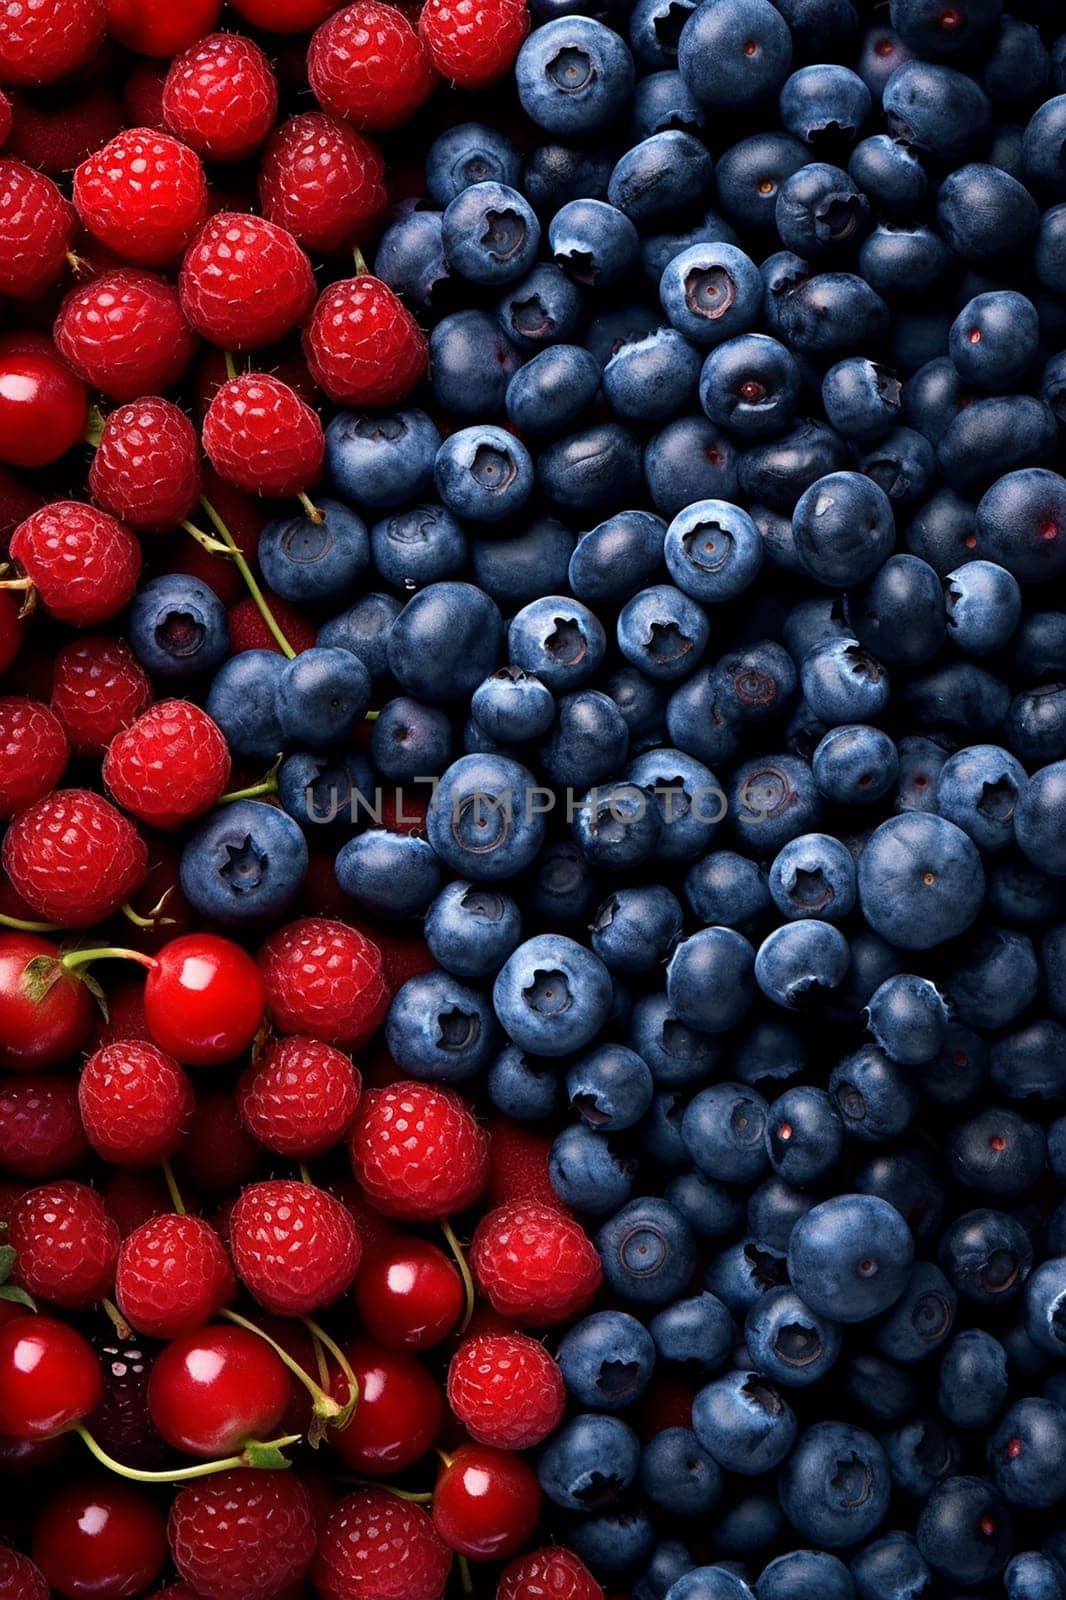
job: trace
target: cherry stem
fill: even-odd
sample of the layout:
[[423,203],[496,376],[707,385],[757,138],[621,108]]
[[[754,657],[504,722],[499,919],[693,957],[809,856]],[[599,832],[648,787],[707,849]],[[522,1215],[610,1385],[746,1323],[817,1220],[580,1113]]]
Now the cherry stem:
[[231,380],[235,379],[237,375],[233,354],[228,350],[223,351],[227,378]]
[[474,1592],[471,1571],[467,1558],[457,1553],[456,1559],[460,1575],[461,1585],[464,1594],[471,1596]]
[[[261,1452],[277,1452],[290,1445],[299,1443],[302,1436],[298,1434],[280,1437],[269,1441],[250,1441],[244,1452],[181,1469],[151,1471],[132,1468],[115,1459],[104,1450],[83,1425],[78,1424],[74,1429],[94,1457],[111,1472],[134,1481],[146,1483],[171,1483],[184,1482],[230,1470],[255,1466],[269,1470],[278,1470],[278,1466],[268,1467],[264,1459],[253,1459]],[[284,1467],[292,1464],[285,1460]]]
[[174,919],[161,916],[162,910],[172,891],[172,886],[166,889],[160,899],[150,910],[147,915],[141,915],[127,902],[120,907],[121,912],[134,926],[144,929],[153,930],[159,927],[175,925]]
[[220,797],[218,804],[224,804],[247,799],[255,799],[263,796],[277,793],[278,787],[277,773],[280,765],[279,760],[262,781],[244,788],[227,792]]
[[201,496],[200,504],[232,558],[263,620],[284,655],[289,659],[294,659],[296,652],[288,641],[276,620],[264,595],[244,556],[225,523],[206,497]]
[[301,1182],[309,1186],[313,1184],[313,1180],[308,1166],[306,1162],[302,1161],[298,1163],[298,1171]]
[[179,1215],[186,1215],[186,1208],[169,1159],[164,1159],[161,1164],[161,1168],[165,1183],[175,1212]]
[[309,520],[315,524],[321,524],[325,519],[325,513],[313,503],[305,492],[299,491],[296,497],[303,508]]
[[440,1218],[440,1227],[454,1258],[464,1285],[466,1308],[459,1326],[459,1333],[465,1332],[472,1318],[476,1301],[476,1292],[464,1249],[460,1243],[447,1219]]
[[6,914],[0,914],[0,925],[20,931],[35,933],[43,933],[61,931],[61,925],[49,923],[16,918]]
[[0,582],[0,589],[4,590],[21,591],[27,591],[33,588],[33,580],[28,577],[13,579],[5,579]]
[[84,436],[84,442],[94,449],[98,448],[102,440],[106,419],[104,414],[99,407],[94,405],[89,408],[86,430]]
[[355,246],[352,252],[357,275],[369,274],[369,268],[360,248]]
[[115,1303],[109,1297],[104,1297],[101,1301],[102,1308],[113,1325],[120,1340],[128,1340],[132,1334],[132,1330]]
[[320,1343],[333,1357],[347,1382],[349,1398],[333,1425],[340,1430],[344,1429],[351,1420],[360,1397],[360,1386],[352,1366],[342,1350],[327,1332],[316,1322],[310,1318],[306,1317],[301,1319],[311,1335],[317,1350]]
[[307,1390],[313,1399],[315,1416],[334,1423],[346,1409],[306,1372],[284,1347],[254,1323],[226,1307],[220,1313],[222,1317],[254,1334],[270,1346],[285,1366]]
[[443,1466],[450,1469],[454,1463],[454,1457],[440,1447],[436,1447],[435,1453]]
[[144,953],[123,947],[108,946],[88,949],[78,949],[69,951],[60,957],[60,964],[69,972],[98,959],[126,959],[134,961],[150,970],[154,970],[158,964],[155,958]]
[[418,1504],[431,1504],[433,1499],[433,1491],[419,1492],[404,1490],[390,1484],[374,1479],[355,1477],[342,1477],[339,1481],[346,1484],[383,1490],[393,1496],[407,1502]]

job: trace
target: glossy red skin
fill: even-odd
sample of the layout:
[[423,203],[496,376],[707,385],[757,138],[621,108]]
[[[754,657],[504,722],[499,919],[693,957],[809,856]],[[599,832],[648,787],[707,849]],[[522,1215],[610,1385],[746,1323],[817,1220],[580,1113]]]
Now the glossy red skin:
[[475,1560],[500,1560],[514,1554],[528,1543],[540,1517],[542,1494],[534,1471],[520,1455],[477,1444],[461,1445],[439,1472],[434,1494],[432,1513],[435,1526],[443,1539],[455,1552]]
[[85,430],[88,402],[84,386],[61,361],[39,354],[26,353],[6,355],[0,360],[0,459],[14,466],[37,467],[57,460],[81,438]]
[[0,1043],[0,1066],[11,1071],[36,1071],[56,1065],[78,1051],[87,1041],[94,1019],[93,1000],[83,984],[62,970],[41,1000],[31,999],[24,988],[24,975],[28,963],[39,957],[58,959],[58,948],[41,937],[13,930],[0,932]]
[[463,1286],[457,1270],[437,1246],[416,1237],[401,1237],[365,1257],[355,1284],[356,1305],[363,1328],[377,1341],[391,1349],[423,1350],[438,1343],[457,1325],[465,1304]]
[[14,1440],[44,1441],[67,1431],[98,1406],[104,1395],[104,1381],[97,1357],[88,1342],[68,1324],[46,1316],[16,1318],[0,1328],[0,1435]]
[[238,1453],[248,1441],[273,1438],[290,1399],[289,1374],[278,1356],[257,1336],[237,1326],[211,1325],[177,1337],[163,1349],[154,1364],[149,1385],[149,1409],[156,1428],[168,1443],[185,1453],[207,1459]]
[[265,1004],[265,987],[255,962],[240,946],[220,936],[197,933],[174,939],[159,952],[145,984],[145,1014],[153,1040],[183,1064],[208,1066],[234,1057],[250,1045],[261,1023]]
[[148,1492],[113,1477],[75,1483],[50,1496],[38,1518],[33,1541],[33,1556],[55,1592],[69,1600],[124,1600],[143,1591],[162,1571],[167,1553],[163,1517]]
[[[359,1383],[360,1399],[349,1427],[329,1436],[334,1453],[344,1465],[358,1472],[373,1476],[387,1476],[414,1463],[430,1449],[437,1438],[443,1418],[443,1399],[438,1385],[420,1361],[405,1352],[389,1350],[366,1341],[356,1341],[345,1350]],[[334,1391],[338,1398],[346,1398],[347,1386],[342,1377],[335,1382]]]
[[173,56],[212,30],[216,25],[221,9],[221,0],[182,0],[180,5],[171,0],[107,0],[108,30],[111,36],[140,55],[167,57]]

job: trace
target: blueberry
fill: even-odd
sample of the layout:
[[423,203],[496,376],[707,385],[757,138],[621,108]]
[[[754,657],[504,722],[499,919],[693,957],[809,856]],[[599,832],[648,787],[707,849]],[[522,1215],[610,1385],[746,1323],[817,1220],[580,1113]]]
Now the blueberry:
[[740,1576],[721,1566],[704,1566],[693,1569],[679,1578],[669,1591],[669,1600],[754,1600],[753,1591]]
[[721,1250],[708,1267],[705,1280],[707,1287],[725,1303],[738,1319],[742,1319],[750,1308],[762,1295],[783,1284],[788,1277],[784,1253],[748,1236]]
[[759,1373],[775,1385],[800,1388],[818,1382],[834,1365],[842,1346],[842,1334],[836,1323],[813,1312],[791,1288],[781,1287],[769,1291],[754,1302],[748,1311],[744,1326],[744,1338],[749,1357]]
[[548,1169],[553,1190],[561,1203],[588,1218],[602,1218],[609,1215],[630,1198],[636,1171],[636,1161],[621,1154],[605,1136],[581,1122],[566,1127],[556,1135],[549,1152]]
[[831,366],[822,382],[822,402],[830,423],[845,437],[862,441],[875,440],[890,431],[898,419],[901,407],[901,384],[895,374],[869,358],[849,357]]
[[767,1158],[764,1141],[768,1112],[766,1101],[757,1091],[746,1086],[725,1082],[702,1089],[689,1103],[682,1122],[682,1138],[693,1163],[704,1176],[727,1183],[744,1183],[760,1178],[766,1170]]
[[403,608],[401,602],[391,595],[369,593],[364,595],[347,610],[324,623],[317,632],[316,645],[328,648],[337,647],[349,650],[360,658],[374,682],[378,681],[388,673],[387,646],[392,627]]
[[512,1045],[507,1045],[492,1061],[486,1077],[486,1087],[493,1105],[504,1114],[520,1122],[541,1120],[555,1115],[563,1106],[562,1085],[557,1075],[555,1063],[529,1057]]
[[225,661],[213,678],[206,700],[206,710],[223,732],[232,752],[247,760],[273,762],[281,750],[284,740],[276,707],[276,690],[286,664],[285,658],[276,652],[268,650],[249,650],[241,652]]
[[700,370],[700,356],[694,346],[673,328],[662,328],[640,340],[623,344],[607,363],[603,373],[603,392],[613,414],[627,421],[658,423],[676,415],[687,408],[695,396]]
[[764,1140],[768,1157],[775,1171],[788,1183],[804,1187],[824,1176],[837,1162],[844,1147],[844,1128],[826,1092],[820,1089],[799,1086],[785,1091],[768,1110],[764,1133]]
[[718,1369],[726,1363],[733,1346],[733,1320],[725,1305],[709,1292],[702,1291],[687,1298],[676,1301],[655,1314],[648,1324],[659,1358],[705,1373]]
[[903,140],[892,138],[888,133],[875,133],[859,142],[852,150],[848,164],[849,174],[880,212],[891,218],[907,219],[922,204],[928,189],[929,179],[916,152]]
[[548,224],[548,243],[555,263],[576,283],[585,287],[604,289],[623,282],[635,267],[639,253],[639,238],[634,221],[616,205],[595,199],[575,199],[561,207]]
[[729,499],[736,495],[738,487],[738,463],[743,464],[735,446],[724,431],[703,417],[690,416],[672,420],[650,438],[644,450],[643,469],[649,493],[657,511],[667,518],[672,517],[693,502],[706,499]]
[[736,769],[729,797],[729,818],[739,843],[759,858],[765,859],[773,855],[792,839],[812,830],[819,820],[820,802],[808,765],[797,757],[783,754],[748,759]]
[[[560,699],[556,722],[541,750],[540,759],[545,776],[557,786],[580,792],[589,785],[601,783],[624,762],[629,743],[628,728],[614,701],[598,690],[583,690]],[[656,817],[634,795],[616,809],[614,822],[622,821],[624,810],[633,818],[641,837],[653,849],[659,830],[655,827]],[[575,796],[570,800],[575,810],[575,823],[580,828],[588,818],[586,803]],[[602,842],[610,847],[612,828]],[[641,846],[636,853],[638,859],[645,859]],[[627,847],[619,841],[624,858]]]
[[555,715],[555,704],[551,693],[540,679],[520,667],[511,666],[498,669],[475,690],[471,700],[471,707],[474,717],[489,736],[507,742],[520,742],[534,738],[546,732]]
[[1050,1400],[1027,1396],[1015,1402],[1002,1416],[989,1442],[989,1460],[996,1484],[1008,1501],[1024,1507],[1048,1507],[1058,1502],[1066,1493],[1066,1453],[1063,1448],[1066,1431],[1066,1411]]
[[848,1569],[839,1559],[826,1552],[807,1550],[795,1550],[775,1558],[763,1570],[759,1580],[760,1600],[806,1600],[809,1595],[818,1595],[823,1600],[854,1600],[855,1591]]
[[839,988],[846,975],[850,959],[847,941],[839,929],[829,922],[812,917],[780,926],[764,939],[755,954],[755,980],[768,1000],[789,1009],[803,1009],[818,1006],[829,991]]
[[788,919],[815,918],[832,922],[843,921],[853,908],[855,901],[855,867],[850,853],[840,841],[828,835],[815,833],[802,835],[786,844],[772,862],[768,879],[770,893],[779,911]]
[[542,934],[524,942],[512,953],[496,978],[492,999],[499,1021],[513,1042],[534,1054],[559,1056],[578,1050],[589,1043],[603,1025],[611,1004],[611,986],[608,971],[594,954],[568,938]]
[[676,897],[662,885],[622,887],[607,897],[596,911],[591,927],[591,945],[612,973],[626,979],[652,973],[668,954],[679,937],[682,929],[682,909]]
[[1066,481],[1058,473],[1039,467],[1029,467],[1007,472],[989,487],[979,502],[974,529],[978,549],[986,559],[998,562],[1023,583],[1054,577],[1066,571]]
[[781,89],[779,100],[781,119],[788,131],[813,149],[852,144],[872,111],[872,100],[869,89],[860,77],[848,68],[834,63],[802,67],[788,78]]
[[344,648],[316,646],[302,652],[284,665],[275,685],[275,711],[283,740],[290,744],[302,744],[318,749],[338,743],[348,738],[362,721],[369,705],[372,691],[370,676],[359,657]]
[[701,1239],[721,1240],[734,1234],[743,1221],[744,1208],[737,1196],[725,1186],[704,1178],[700,1173],[693,1171],[675,1176],[668,1181],[664,1189],[664,1198],[685,1217],[694,1233]]
[[885,980],[869,998],[866,1014],[867,1025],[876,1043],[895,1061],[910,1065],[921,1065],[934,1059],[942,1048],[948,1033],[950,1011],[943,995],[930,980],[911,974],[895,974]]
[[498,129],[474,121],[451,126],[434,139],[427,152],[425,168],[426,186],[434,202],[442,208],[471,186],[488,182],[517,187],[521,176],[521,155],[512,140]]
[[829,1092],[848,1134],[856,1141],[882,1143],[896,1138],[908,1128],[918,1108],[919,1095],[912,1078],[876,1046],[866,1045],[845,1058],[834,1068],[829,1080]]
[[705,604],[735,599],[752,585],[762,565],[763,544],[752,518],[738,506],[714,499],[702,499],[690,504],[671,521],[665,535],[664,556],[670,575],[684,592]]
[[424,411],[413,409],[369,417],[341,411],[328,426],[326,434],[326,466],[332,482],[346,498],[370,509],[391,509],[423,494],[432,483],[434,457],[441,441],[437,428]]
[[508,385],[505,402],[509,421],[524,435],[549,437],[562,432],[581,419],[600,393],[601,369],[592,354],[581,346],[557,344],[540,351],[513,375]]
[[438,856],[453,870],[481,883],[511,876],[531,864],[543,841],[545,828],[543,809],[535,804],[538,792],[531,772],[510,758],[492,755],[468,755],[460,758],[445,771],[437,785],[427,816],[427,836]]
[[434,399],[441,411],[468,418],[497,415],[502,407],[509,380],[521,363],[521,357],[495,318],[480,309],[456,311],[436,323],[429,340],[430,371]]
[[890,737],[880,729],[864,724],[843,724],[830,729],[816,746],[811,763],[815,785],[825,800],[847,806],[866,806],[875,804],[891,792],[899,775],[899,754]]
[[437,453],[434,472],[437,489],[445,505],[458,516],[480,523],[496,523],[520,511],[531,494],[533,486],[533,466],[527,450],[513,435],[499,427],[479,425],[454,432],[442,443]]
[[682,30],[678,48],[678,65],[683,78],[700,103],[717,112],[742,110],[755,105],[780,89],[788,73],[792,57],[791,34],[779,11],[766,0],[703,0]]
[[514,188],[496,181],[477,182],[461,191],[447,204],[442,221],[442,244],[449,267],[464,279],[478,285],[496,286],[516,281],[528,271],[535,261],[540,239],[540,225],[527,200]]
[[568,575],[570,587],[578,599],[591,606],[629,599],[659,574],[662,568],[665,527],[662,519],[642,510],[619,511],[580,536],[570,559]]
[[691,1429],[672,1427],[655,1434],[643,1448],[640,1466],[640,1481],[643,1492],[651,1503],[665,1511],[683,1515],[699,1515],[707,1512],[720,1500],[723,1484],[722,1472],[712,1457],[704,1452]]
[[685,897],[692,911],[704,924],[734,926],[743,932],[749,932],[769,911],[771,902],[765,873],[749,858],[731,851],[713,851],[689,869],[684,881]]
[[1015,808],[1014,825],[1016,840],[1025,855],[1044,872],[1057,877],[1066,876],[1066,849],[1063,844],[1062,815],[1066,800],[1066,762],[1060,761],[1044,767],[1032,775]]
[[843,1422],[821,1421],[803,1430],[779,1478],[779,1491],[787,1519],[805,1540],[834,1549],[850,1547],[866,1539],[880,1527],[888,1510],[890,1479],[887,1459],[881,1445],[868,1432]]
[[937,219],[939,231],[954,253],[968,261],[986,264],[1028,243],[1038,230],[1038,210],[1032,197],[1024,186],[997,166],[975,163],[957,168],[941,183],[937,198]]
[[937,1418],[918,1416],[882,1435],[882,1442],[888,1457],[895,1489],[922,1501],[926,1500],[938,1483],[956,1474],[959,1468],[962,1453],[959,1439],[943,1427]]
[[847,588],[869,579],[892,552],[894,529],[892,506],[883,489],[869,479],[852,472],[836,472],[821,477],[802,492],[796,505],[793,523],[798,552],[809,574],[830,588]]
[[589,1512],[613,1504],[636,1478],[639,1466],[640,1448],[636,1435],[626,1423],[609,1415],[589,1413],[574,1416],[557,1431],[543,1448],[537,1464],[537,1472],[541,1487],[551,1502],[566,1509]]
[[382,828],[373,828],[362,833],[341,847],[335,862],[337,881],[344,893],[370,914],[388,917],[408,917],[424,912],[440,888],[440,865],[431,847],[424,839],[394,833]]
[[557,342],[576,339],[585,321],[585,310],[580,289],[554,264],[543,262],[538,264],[500,299],[495,308],[496,319],[508,338],[519,351],[536,352]]
[[959,162],[976,149],[985,135],[989,120],[989,105],[981,88],[964,73],[934,63],[903,59],[884,87],[883,108],[889,132],[912,146],[946,163]]
[[751,944],[741,933],[726,927],[709,927],[698,931],[675,947],[667,967],[667,998],[676,1016],[690,1027],[712,1034],[724,1033],[742,1021],[750,1009],[755,992],[753,978],[755,958]]
[[136,593],[130,607],[128,621],[129,639],[136,657],[149,672],[165,677],[186,677],[196,673],[213,671],[226,660],[230,647],[226,610],[213,590],[204,583],[186,574],[172,573],[151,579]]
[[746,438],[756,438],[775,433],[793,420],[799,400],[801,382],[799,368],[791,352],[777,340],[762,333],[746,333],[725,341],[710,352],[703,364],[699,387],[700,403],[710,420]]
[[1028,298],[1017,291],[999,290],[977,295],[966,304],[952,325],[949,343],[950,356],[963,383],[978,390],[1001,391],[1011,388],[1024,374],[1036,355],[1040,336],[1037,310]]
[[639,440],[632,431],[616,422],[603,422],[590,425],[553,442],[542,451],[537,463],[538,483],[549,500],[556,506],[573,515],[600,514],[625,504],[636,497],[641,475],[641,453]]
[[[713,162],[704,145],[690,133],[675,128],[655,133],[630,147],[616,163],[608,185],[608,199],[640,227],[647,227],[666,215],[705,200],[712,187]],[[688,93],[679,74],[678,83],[682,93]]]
[[317,522],[303,514],[269,522],[260,534],[256,556],[267,584],[276,595],[297,604],[316,604],[341,598],[351,593],[370,560],[370,546],[365,525],[354,511],[340,502],[321,497],[316,504],[324,519]]
[[1033,1251],[1030,1239],[1017,1219],[999,1210],[978,1209],[964,1214],[951,1223],[945,1232],[940,1246],[940,1264],[957,1292],[982,1305],[996,1305],[1014,1297],[1022,1288],[1032,1267]]
[[434,306],[449,278],[449,270],[444,256],[442,240],[442,212],[425,209],[415,201],[397,209],[398,215],[383,231],[373,257],[375,274],[393,290],[423,308]]
[[913,1261],[914,1247],[910,1232],[900,1214],[885,1201],[870,1195],[844,1194],[821,1203],[797,1222],[788,1244],[789,1274],[795,1289],[813,1309],[844,1323],[864,1321],[888,1309],[903,1294]]
[[956,1308],[956,1294],[938,1267],[929,1262],[918,1262],[901,1298],[886,1316],[876,1332],[877,1347],[888,1357],[903,1362],[921,1361],[941,1347],[952,1333]]
[[568,1393],[578,1405],[595,1411],[611,1411],[625,1408],[638,1399],[651,1381],[656,1361],[656,1348],[651,1334],[637,1318],[621,1311],[606,1311],[592,1313],[570,1328],[558,1344],[556,1356]]
[[278,797],[282,806],[305,830],[357,825],[364,809],[372,813],[375,807],[375,781],[372,767],[365,757],[359,754],[336,756],[320,751],[299,751],[287,756],[280,766],[277,777]]
[[827,163],[811,162],[788,177],[781,186],[775,203],[775,222],[778,235],[784,247],[807,259],[815,259],[853,248],[861,239],[869,224],[869,202],[846,172]]
[[1050,1555],[1031,1551],[1013,1557],[1004,1571],[1004,1583],[1007,1600],[1060,1600],[1066,1592],[1066,1575],[1060,1563]]
[[618,1045],[603,1045],[581,1057],[568,1071],[566,1077],[567,1096],[573,1109],[595,1130],[609,1134],[633,1126],[640,1122],[650,1105],[655,1084],[646,1063],[634,1051]]
[[777,1467],[792,1448],[797,1429],[794,1413],[777,1388],[758,1372],[733,1371],[714,1380],[698,1392],[693,1403],[693,1429],[704,1448],[725,1470],[745,1476],[755,1476]]
[[394,995],[386,1018],[385,1033],[390,1054],[402,1071],[422,1081],[451,1083],[462,1082],[480,1073],[491,1057],[498,1038],[491,1010],[484,996],[442,971],[435,970],[408,979]]
[[[749,256],[735,246],[724,243],[703,243],[691,246],[672,259],[664,270],[660,285],[660,298],[664,311],[673,326],[698,345],[712,346],[750,330],[756,323],[762,306],[763,286],[759,272]],[[716,4],[718,0],[704,0],[704,4]]]
[[984,879],[979,854],[968,835],[946,819],[926,812],[912,812],[884,821],[871,836],[858,860],[859,902],[870,926],[903,949],[929,949],[964,931],[976,917],[983,895]]
[[566,138],[597,132],[607,127],[622,110],[632,91],[634,76],[632,57],[623,40],[610,29],[586,16],[555,18],[534,31],[523,44],[515,64],[515,81],[522,108],[531,121],[547,132]]
[[636,1304],[661,1306],[675,1299],[688,1284],[695,1265],[695,1245],[691,1230],[684,1217],[665,1201],[654,1198],[634,1199],[603,1225],[596,1236],[596,1246],[601,1256],[605,1282],[618,1298]]
[[906,1593],[919,1594],[931,1583],[931,1574],[911,1534],[897,1531],[886,1535],[868,1545],[853,1558],[851,1572],[863,1600],[895,1600]]
[[444,582],[431,584],[410,599],[392,625],[388,638],[387,655],[389,668],[400,684],[417,698],[436,704],[468,696],[496,665],[503,645],[503,625],[497,607],[482,591],[467,583]]
[[848,616],[859,642],[880,660],[890,665],[897,662],[909,666],[919,665],[935,656],[944,639],[948,626],[944,593],[937,571],[930,563],[912,554],[899,553],[890,557],[848,603]]
[[183,850],[180,865],[181,892],[200,915],[229,929],[254,928],[280,919],[294,903],[302,887],[308,868],[308,851],[304,836],[296,822],[284,811],[256,800],[238,800],[213,812],[190,837]]
[[654,1550],[655,1532],[650,1517],[638,1507],[575,1517],[565,1528],[566,1544],[587,1562],[606,1573],[628,1573],[646,1564]]
[[934,1573],[955,1583],[971,1586],[991,1581],[1001,1573],[1012,1551],[1013,1527],[1007,1506],[998,1492],[986,1479],[955,1475],[934,1487],[920,1514],[916,1536],[919,1550]]
[[[735,228],[750,230],[758,236],[769,234],[774,230],[776,201],[782,183],[806,163],[807,152],[798,140],[776,130],[762,130],[742,138],[723,152],[718,161],[716,178],[719,201],[725,216]],[[728,242],[737,243],[737,237],[732,237]]]
[[649,1065],[657,1084],[668,1087],[691,1085],[708,1079],[719,1058],[720,1047],[716,1039],[684,1025],[672,1011],[665,994],[640,997],[635,1003],[630,1026],[630,1043]]
[[550,517],[537,517],[507,533],[495,528],[490,536],[473,540],[470,553],[472,565],[478,584],[496,603],[505,602],[510,606],[528,603],[546,593],[557,592],[565,586],[568,566],[574,547],[574,538],[562,524]]

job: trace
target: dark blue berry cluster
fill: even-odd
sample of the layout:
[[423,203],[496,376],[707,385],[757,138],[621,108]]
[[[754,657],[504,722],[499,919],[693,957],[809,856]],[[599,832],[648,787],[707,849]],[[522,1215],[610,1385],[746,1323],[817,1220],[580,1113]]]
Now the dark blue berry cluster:
[[[1066,943],[1066,479],[1066,19],[1057,0],[701,0],[611,0],[581,16],[567,0],[536,0],[513,89],[431,142],[422,197],[395,209],[371,264],[431,328],[429,385],[406,410],[337,414],[326,429],[327,492],[316,509],[270,522],[257,554],[268,589],[315,620],[313,649],[227,654],[225,610],[205,584],[176,574],[150,581],[134,599],[129,632],[140,661],[164,678],[213,674],[205,703],[239,761],[275,768],[253,794],[215,810],[185,845],[180,882],[191,905],[218,926],[253,935],[298,904],[312,852],[327,850],[354,914],[389,925],[420,918],[436,968],[408,979],[391,1003],[386,1042],[403,1076],[468,1087],[504,1115],[550,1134],[554,1194],[595,1232],[607,1295],[557,1346],[572,1408],[539,1457],[539,1479],[569,1543],[603,1579],[639,1600],[1066,1598]],[[397,796],[426,823],[396,827]]]

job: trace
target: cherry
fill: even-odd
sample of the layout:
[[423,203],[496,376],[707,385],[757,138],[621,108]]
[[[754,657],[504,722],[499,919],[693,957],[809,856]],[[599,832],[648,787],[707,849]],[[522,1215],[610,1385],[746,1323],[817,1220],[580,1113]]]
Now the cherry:
[[[334,1452],[345,1465],[360,1473],[386,1476],[410,1465],[430,1450],[439,1432],[443,1416],[442,1396],[436,1383],[422,1363],[405,1352],[389,1350],[368,1341],[356,1341],[345,1350],[359,1384],[359,1403],[347,1428],[329,1434]],[[344,1378],[337,1376],[333,1392],[339,1400],[348,1397]]]
[[198,933],[184,935],[165,945],[151,963],[144,993],[145,1014],[152,1039],[180,1062],[191,1065],[210,1065],[233,1058],[250,1045],[261,1025],[265,1004],[265,989],[256,963],[238,944],[217,935]]
[[279,1357],[257,1335],[235,1326],[209,1325],[175,1338],[163,1349],[153,1365],[148,1392],[149,1412],[159,1433],[174,1448],[202,1458],[224,1457],[240,1451],[249,1441],[271,1439],[290,1401],[289,1375]]
[[85,431],[88,405],[85,387],[58,358],[33,352],[0,356],[0,460],[19,467],[38,467],[55,461],[81,439]]
[[176,6],[173,0],[107,0],[108,33],[136,54],[171,58],[214,29],[220,13],[222,0],[182,0],[182,4]]
[[121,1600],[141,1592],[158,1577],[166,1561],[167,1549],[163,1517],[150,1495],[118,1480],[105,1478],[73,1483],[50,1497],[38,1518],[33,1539],[33,1556],[54,1591],[70,1600]]
[[433,1243],[416,1237],[401,1237],[388,1241],[365,1258],[355,1283],[355,1298],[362,1325],[372,1337],[387,1348],[419,1350],[434,1346],[457,1325],[466,1303],[462,1281],[455,1267]]
[[[94,1008],[88,988],[57,964],[59,949],[45,939],[23,932],[0,932],[0,1066],[15,1071],[34,1071],[57,1065],[82,1048],[93,1026]],[[26,975],[30,963],[38,959],[57,963],[49,968],[48,985],[39,997],[32,992],[32,974]]]
[[445,1542],[458,1554],[477,1560],[500,1560],[515,1553],[527,1544],[539,1520],[542,1497],[536,1474],[521,1456],[478,1444],[461,1445],[452,1456],[445,1458],[435,1486],[432,1509],[433,1521]]
[[99,1405],[104,1395],[104,1380],[96,1355],[87,1341],[67,1323],[41,1315],[16,1318],[0,1328],[0,1435],[17,1440],[47,1440],[73,1428]]

